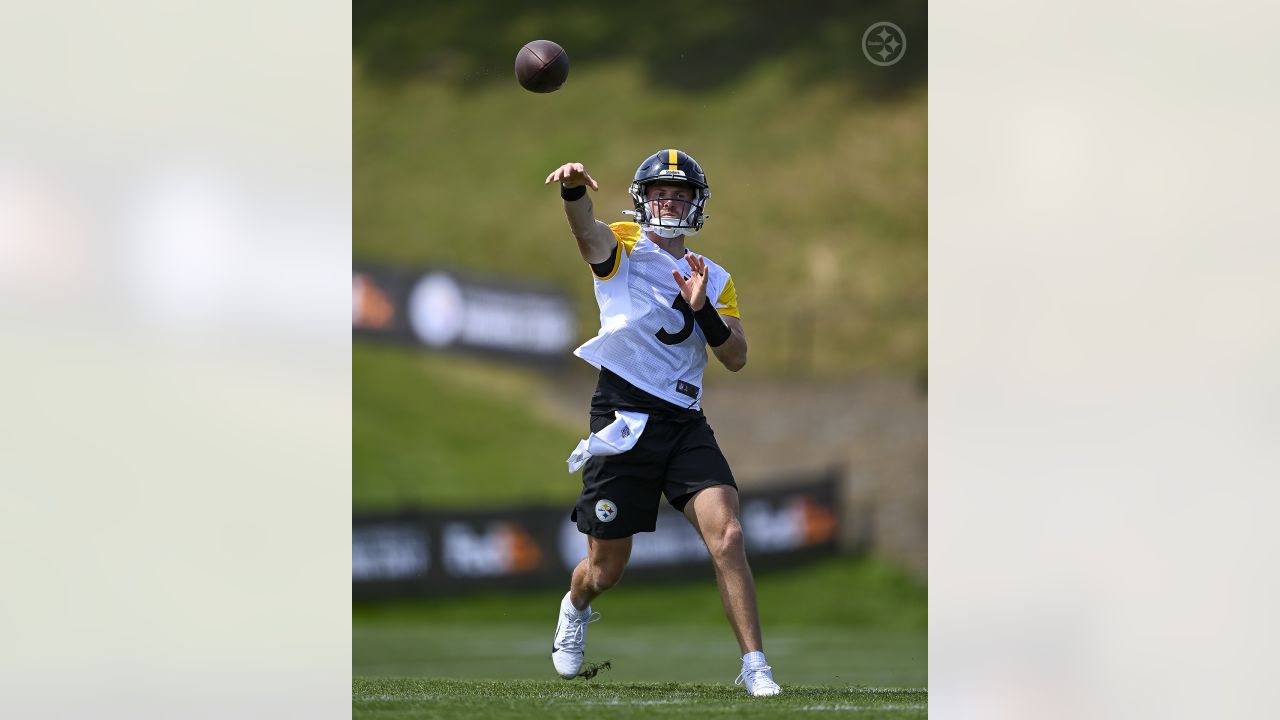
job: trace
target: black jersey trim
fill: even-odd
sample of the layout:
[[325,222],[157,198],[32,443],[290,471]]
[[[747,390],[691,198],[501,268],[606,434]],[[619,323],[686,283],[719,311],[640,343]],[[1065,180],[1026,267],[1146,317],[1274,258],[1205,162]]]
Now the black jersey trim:
[[619,248],[621,245],[621,241],[619,241],[608,258],[600,263],[591,263],[592,270],[596,277],[602,280],[608,280],[616,273],[619,262]]

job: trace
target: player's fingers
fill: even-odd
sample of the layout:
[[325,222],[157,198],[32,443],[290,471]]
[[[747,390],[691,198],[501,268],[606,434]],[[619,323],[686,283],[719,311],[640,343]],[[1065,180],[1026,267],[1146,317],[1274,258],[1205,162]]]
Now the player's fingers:
[[598,191],[599,187],[597,182],[588,174],[584,172],[583,174],[587,183],[593,188],[591,189]]
[[672,272],[673,277],[679,288],[683,292],[685,292],[687,287],[685,280],[679,271],[674,269],[670,272]]

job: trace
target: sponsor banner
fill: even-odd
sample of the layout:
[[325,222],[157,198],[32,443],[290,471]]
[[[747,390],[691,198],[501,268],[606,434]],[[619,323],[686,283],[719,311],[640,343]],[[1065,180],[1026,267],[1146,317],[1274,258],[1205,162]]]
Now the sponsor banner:
[[[439,595],[491,589],[555,586],[566,583],[570,572],[587,553],[586,539],[569,519],[570,507],[557,508],[527,508],[482,512],[448,513],[409,511],[388,515],[357,515],[353,521],[352,578],[354,599]],[[838,477],[835,472],[765,491],[741,494],[741,516],[747,550],[753,568],[782,566],[804,558],[833,552],[836,548],[839,518]],[[711,572],[709,554],[697,533],[686,519],[664,503],[654,532],[636,534],[627,578],[653,581],[703,576]],[[606,506],[597,512],[614,512]]]
[[389,339],[404,342],[415,342],[409,323],[405,303],[405,299],[413,286],[417,273],[402,269],[369,266],[354,268],[352,276],[352,321],[353,333],[356,337]]
[[446,514],[408,510],[390,515],[366,515],[353,517],[352,581],[354,599],[437,595],[476,590],[539,586],[556,568],[546,537],[553,532],[549,524],[557,520],[545,510],[525,508],[493,513],[466,513]]
[[353,267],[353,332],[356,337],[391,340],[445,350],[460,350],[511,356],[543,362],[563,362],[568,356],[577,328],[569,299],[557,291],[511,281],[479,280],[440,270],[416,271],[358,263]]
[[373,524],[352,529],[352,577],[355,582],[382,582],[410,580],[426,575],[430,567],[430,543],[426,535],[425,528],[417,524]]

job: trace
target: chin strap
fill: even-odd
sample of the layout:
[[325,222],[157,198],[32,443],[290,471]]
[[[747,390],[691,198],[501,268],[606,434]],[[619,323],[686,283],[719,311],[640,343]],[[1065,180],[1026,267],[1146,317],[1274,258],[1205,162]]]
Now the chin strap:
[[643,225],[645,230],[656,234],[662,237],[670,239],[689,235],[696,234],[696,231],[690,232],[690,228],[681,228],[651,225]]

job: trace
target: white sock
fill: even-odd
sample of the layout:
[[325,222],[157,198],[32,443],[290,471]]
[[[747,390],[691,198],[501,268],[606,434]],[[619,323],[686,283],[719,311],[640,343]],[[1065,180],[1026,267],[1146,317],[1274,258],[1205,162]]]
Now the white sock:
[[744,666],[760,666],[767,665],[763,651],[755,651],[746,654],[742,658]]
[[578,610],[573,604],[571,598],[571,593],[567,593],[563,600],[563,604],[567,605],[575,611],[580,617],[585,616],[590,614],[590,605],[586,608],[582,610]]

